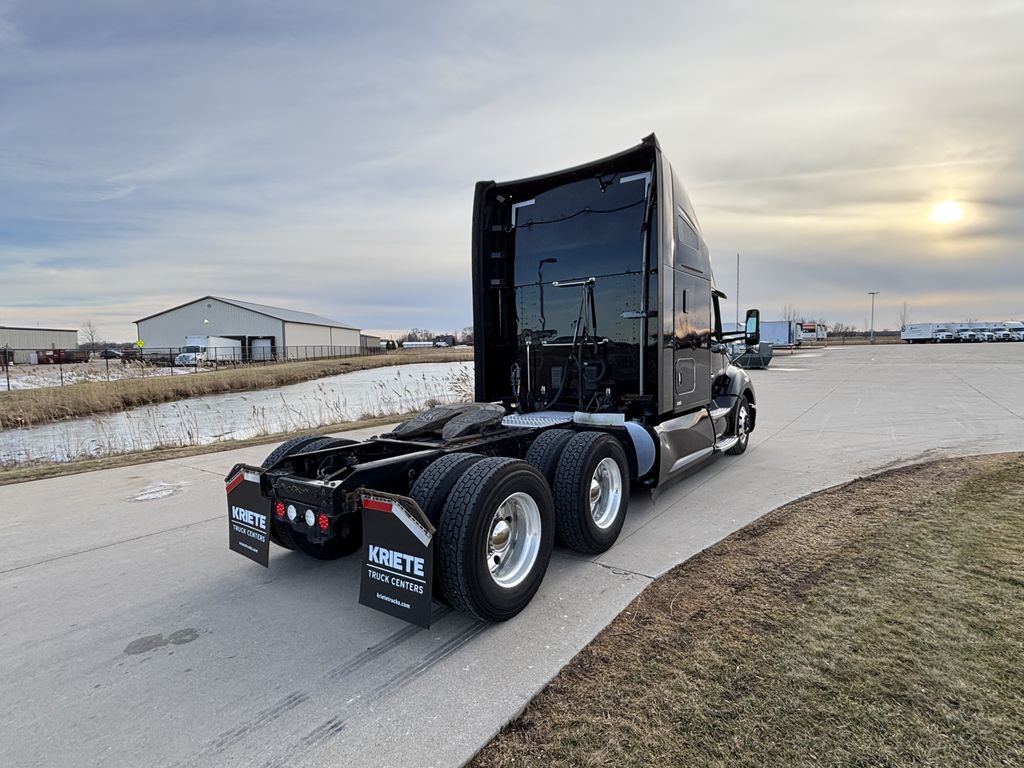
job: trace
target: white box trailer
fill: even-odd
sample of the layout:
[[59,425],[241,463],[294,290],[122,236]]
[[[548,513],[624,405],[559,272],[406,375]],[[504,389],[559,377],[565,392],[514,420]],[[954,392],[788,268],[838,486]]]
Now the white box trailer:
[[800,337],[801,341],[815,342],[827,340],[827,329],[825,325],[821,323],[810,322],[800,323]]
[[175,365],[198,366],[213,362],[240,362],[242,358],[242,344],[240,340],[223,337],[188,335],[185,340],[185,345],[175,359]]
[[775,347],[795,347],[801,345],[802,335],[800,324],[796,321],[781,320],[783,321],[765,321],[761,323],[761,340],[770,343]]
[[935,341],[939,330],[946,331],[946,326],[933,323],[912,323],[904,326],[901,330],[901,340],[910,343],[926,343]]

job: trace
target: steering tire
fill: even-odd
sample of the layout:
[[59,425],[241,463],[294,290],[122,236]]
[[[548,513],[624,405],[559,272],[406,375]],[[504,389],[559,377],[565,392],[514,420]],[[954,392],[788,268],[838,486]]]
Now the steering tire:
[[739,438],[736,444],[727,450],[726,453],[732,455],[738,455],[744,453],[749,442],[749,436],[753,423],[752,414],[748,401],[744,396],[740,396],[737,402],[734,419],[735,426],[733,434]]

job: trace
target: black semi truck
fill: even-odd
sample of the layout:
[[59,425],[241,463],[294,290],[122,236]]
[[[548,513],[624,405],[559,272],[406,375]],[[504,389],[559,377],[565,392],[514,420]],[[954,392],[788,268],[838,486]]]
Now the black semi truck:
[[759,312],[750,309],[743,332],[723,333],[720,300],[726,297],[715,287],[708,250],[690,200],[653,134],[628,151],[563,171],[512,182],[478,182],[473,213],[472,261],[476,403],[433,407],[381,435],[362,441],[300,435],[282,444],[258,467],[237,464],[227,476],[230,548],[266,566],[270,543],[323,560],[362,552],[360,603],[426,626],[434,599],[488,621],[505,621],[524,609],[540,586],[555,542],[589,555],[611,548],[622,528],[632,488],[653,489],[696,469],[719,453],[742,454],[756,422],[756,397],[748,374],[728,361],[726,342],[758,343]]

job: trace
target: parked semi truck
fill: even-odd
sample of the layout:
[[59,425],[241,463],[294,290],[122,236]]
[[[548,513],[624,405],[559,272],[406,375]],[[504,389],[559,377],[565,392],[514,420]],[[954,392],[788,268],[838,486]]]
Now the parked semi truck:
[[212,363],[240,362],[242,358],[242,347],[241,340],[215,336],[195,335],[188,335],[185,340],[185,344],[175,358],[174,363],[180,366],[200,366]]
[[471,230],[476,403],[430,408],[385,434],[362,441],[298,435],[277,447],[259,467],[236,464],[226,476],[230,548],[266,567],[270,543],[323,560],[361,551],[360,602],[411,622],[429,626],[432,598],[489,622],[510,619],[527,605],[541,584],[555,540],[590,556],[612,547],[623,525],[632,488],[655,489],[700,467],[719,453],[743,454],[756,423],[757,399],[748,373],[728,363],[727,342],[758,343],[759,311],[749,310],[742,332],[723,333],[720,304],[725,295],[715,287],[708,250],[691,202],[653,134],[628,151],[566,170],[511,182],[478,182]]

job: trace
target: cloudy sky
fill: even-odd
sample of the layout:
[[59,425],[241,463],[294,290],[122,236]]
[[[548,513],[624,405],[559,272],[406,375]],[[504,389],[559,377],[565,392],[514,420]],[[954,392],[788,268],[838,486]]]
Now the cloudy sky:
[[[894,327],[904,301],[914,321],[1024,318],[1024,48],[1024,5],[1018,0],[838,3],[813,1],[731,2],[343,3],[336,0],[0,0],[0,324],[79,327],[89,319],[110,339],[134,339],[134,319],[210,293],[321,313],[369,329],[458,329],[471,323],[469,248],[473,182],[518,178],[577,164],[627,148],[652,130],[686,182],[717,264],[716,279],[733,298],[736,252],[741,255],[741,303],[776,318],[788,304],[809,318],[864,326],[871,305],[866,291],[879,290],[876,327]],[[964,217],[946,225],[929,220],[933,205],[958,200]]]

